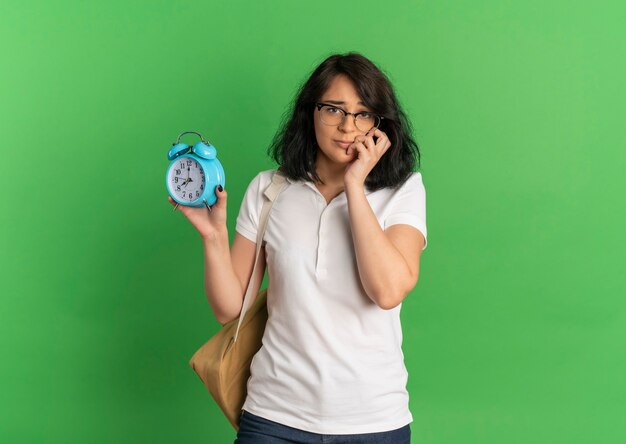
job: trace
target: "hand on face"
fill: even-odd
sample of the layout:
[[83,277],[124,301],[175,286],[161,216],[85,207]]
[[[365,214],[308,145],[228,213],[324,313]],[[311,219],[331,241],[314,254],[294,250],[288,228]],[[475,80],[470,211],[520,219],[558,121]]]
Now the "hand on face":
[[[355,141],[346,149],[346,154],[350,155],[354,154],[355,158],[346,169],[344,175],[344,182],[346,185],[351,184],[356,184],[360,185],[364,184],[366,177],[378,162],[384,153],[388,150],[391,145],[389,139],[385,133],[378,129],[374,128],[364,135],[359,135],[355,137]],[[374,136],[378,138],[374,143]]]

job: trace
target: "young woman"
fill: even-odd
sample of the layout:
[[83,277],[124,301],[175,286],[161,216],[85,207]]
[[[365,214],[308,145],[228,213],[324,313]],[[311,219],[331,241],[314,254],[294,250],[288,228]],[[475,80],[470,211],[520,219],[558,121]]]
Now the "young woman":
[[[331,436],[336,443],[409,443],[412,416],[409,410],[400,319],[401,302],[418,282],[420,255],[426,247],[425,191],[420,173],[414,171],[420,162],[419,148],[411,136],[409,123],[386,76],[370,60],[357,53],[331,55],[316,68],[298,92],[291,114],[275,137],[269,151],[287,182],[272,208],[266,230],[253,294],[257,293],[267,266],[269,283],[267,300],[269,315],[262,346],[252,361],[248,390],[236,443],[324,442]],[[226,222],[227,192],[217,187],[218,200],[211,210],[179,207],[200,234],[204,245],[206,295],[217,319],[224,324],[238,316],[253,269],[257,226],[265,189],[269,186],[274,170],[261,171],[249,184],[240,208],[232,248],[229,244]]]

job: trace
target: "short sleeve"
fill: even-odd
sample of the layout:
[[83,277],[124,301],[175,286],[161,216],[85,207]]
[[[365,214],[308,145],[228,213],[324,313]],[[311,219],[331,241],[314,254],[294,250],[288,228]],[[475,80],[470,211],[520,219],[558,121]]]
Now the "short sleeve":
[[261,189],[262,173],[259,173],[250,183],[244,195],[240,208],[236,223],[236,231],[251,241],[256,243],[256,239],[260,214],[262,206],[262,197]]
[[425,241],[423,251],[427,245],[426,210],[426,204],[425,189],[422,180],[422,175],[418,172],[414,172],[410,178],[393,194],[389,203],[389,210],[384,221],[384,229],[396,224],[405,224],[413,226],[423,234]]

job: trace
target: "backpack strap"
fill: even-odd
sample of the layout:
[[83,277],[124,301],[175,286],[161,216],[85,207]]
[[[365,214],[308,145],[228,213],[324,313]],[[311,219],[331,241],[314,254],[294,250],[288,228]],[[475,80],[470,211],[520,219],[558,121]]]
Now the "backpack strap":
[[257,232],[255,261],[251,277],[245,294],[237,328],[234,338],[235,343],[237,340],[238,334],[244,318],[247,311],[252,302],[252,299],[257,295],[252,295],[253,281],[255,278],[259,261],[258,261],[266,226],[273,203],[285,186],[286,182],[285,176],[280,171],[276,170],[272,177],[272,181],[263,194],[265,198],[261,211],[259,224]]

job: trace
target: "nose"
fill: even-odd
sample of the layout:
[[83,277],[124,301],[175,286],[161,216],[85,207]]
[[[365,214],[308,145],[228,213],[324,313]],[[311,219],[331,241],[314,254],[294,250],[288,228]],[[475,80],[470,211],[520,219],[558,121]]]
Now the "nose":
[[344,115],[342,120],[338,126],[339,130],[343,132],[349,133],[357,130],[356,129],[356,128],[354,120],[354,116],[353,116],[349,114],[348,115]]

